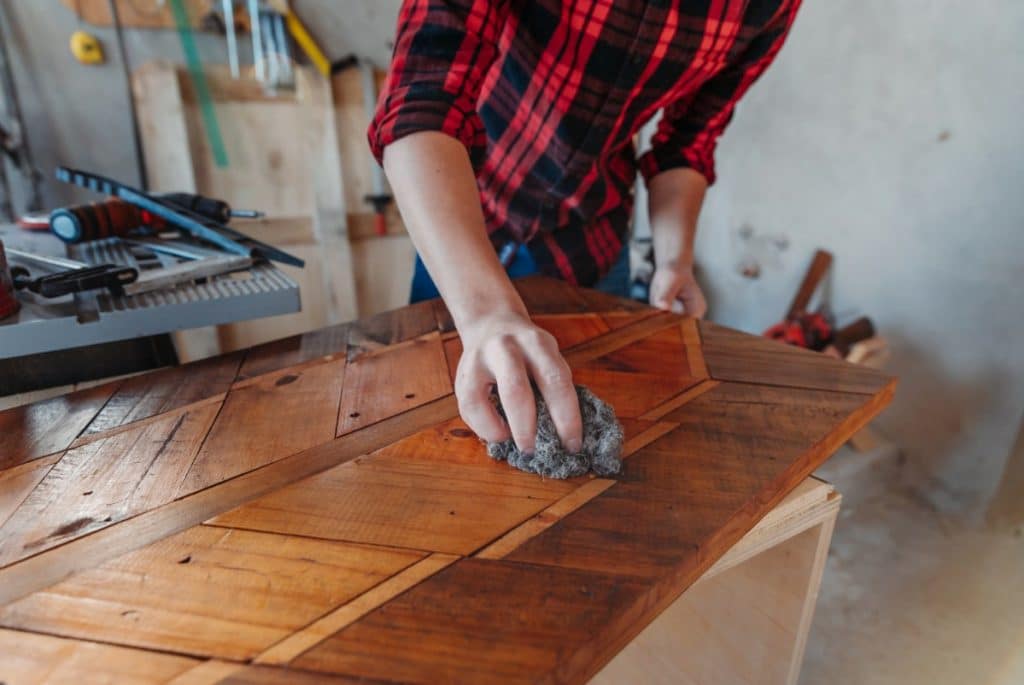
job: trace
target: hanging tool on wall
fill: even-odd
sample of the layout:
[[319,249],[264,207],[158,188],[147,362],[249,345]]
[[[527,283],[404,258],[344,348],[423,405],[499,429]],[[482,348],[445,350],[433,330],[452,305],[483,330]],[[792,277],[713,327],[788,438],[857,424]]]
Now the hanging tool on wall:
[[266,259],[300,267],[304,266],[303,260],[272,246],[253,239],[221,223],[179,206],[167,200],[99,175],[59,166],[55,174],[58,180],[92,190],[98,193],[115,196],[163,220],[194,238],[208,242],[230,253]]
[[192,31],[187,11],[182,0],[170,0],[171,7],[188,70],[199,102],[201,114],[212,156],[217,166],[223,168],[228,166],[228,158],[212,98]]
[[325,78],[329,78],[331,74],[331,63],[299,18],[289,6],[285,13],[285,18],[289,32],[296,43],[300,47],[311,63]]
[[[377,235],[382,236],[387,234],[386,211],[393,197],[388,193],[383,168],[371,157],[371,171],[372,193],[363,197],[373,207],[375,218],[375,231]],[[372,63],[367,60],[360,60],[359,65],[361,77],[362,91],[367,120],[373,122],[377,103],[377,87],[375,70]]]

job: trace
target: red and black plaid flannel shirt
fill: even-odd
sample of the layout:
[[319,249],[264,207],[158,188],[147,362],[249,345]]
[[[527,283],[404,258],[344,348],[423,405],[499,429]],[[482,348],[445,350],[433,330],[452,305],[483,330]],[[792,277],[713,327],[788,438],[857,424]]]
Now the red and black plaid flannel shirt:
[[[714,182],[714,145],[732,116],[737,101],[774,59],[786,36],[801,0],[404,0],[400,13],[393,61],[368,138],[378,161],[389,143],[416,131],[439,130],[465,143],[475,167],[487,227],[497,248],[509,241],[527,242],[540,270],[575,284],[590,285],[608,270],[622,249],[632,208],[632,187],[638,166],[645,179],[674,167],[691,167]],[[650,151],[637,160],[632,136],[661,109],[665,109]]]

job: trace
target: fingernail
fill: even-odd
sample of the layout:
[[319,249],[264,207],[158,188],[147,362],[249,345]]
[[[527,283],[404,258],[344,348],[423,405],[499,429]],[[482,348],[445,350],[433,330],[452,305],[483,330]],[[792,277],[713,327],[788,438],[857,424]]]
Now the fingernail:
[[525,457],[529,459],[533,459],[535,455],[535,450],[532,448],[528,449],[519,449],[520,453]]
[[566,448],[569,452],[574,454],[579,453],[582,449],[582,441],[579,439],[572,439],[567,441]]

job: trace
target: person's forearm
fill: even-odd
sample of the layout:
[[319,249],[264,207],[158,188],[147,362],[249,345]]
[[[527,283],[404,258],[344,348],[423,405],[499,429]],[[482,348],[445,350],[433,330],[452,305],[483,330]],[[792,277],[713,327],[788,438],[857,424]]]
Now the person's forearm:
[[657,266],[675,269],[692,267],[697,223],[707,185],[705,178],[699,173],[689,168],[678,168],[665,171],[652,178],[648,185],[649,200],[648,205],[655,260]]
[[409,135],[389,145],[384,152],[384,167],[409,234],[460,330],[475,318],[504,308],[525,316],[526,310],[503,268],[487,235],[474,173],[465,146],[443,133],[428,131]]

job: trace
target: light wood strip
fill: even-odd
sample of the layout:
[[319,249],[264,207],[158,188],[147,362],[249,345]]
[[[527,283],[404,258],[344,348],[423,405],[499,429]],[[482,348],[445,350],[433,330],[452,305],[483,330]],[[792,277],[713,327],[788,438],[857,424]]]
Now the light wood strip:
[[91,432],[83,434],[72,443],[69,449],[74,449],[91,443],[100,440],[162,420],[168,417],[180,415],[207,405],[221,403],[228,393],[218,393],[216,395],[157,414],[119,425],[101,432]]
[[673,398],[641,415],[639,418],[646,420],[657,420],[674,410],[689,402],[719,385],[721,381],[709,380],[705,380]]
[[237,673],[245,668],[244,664],[223,661],[216,659],[210,659],[199,664],[169,681],[166,685],[215,685],[225,678]]
[[709,378],[709,373],[703,358],[701,337],[696,319],[688,318],[681,323],[682,336],[688,363],[691,372],[694,377],[701,378]]
[[46,552],[29,557],[0,570],[0,604],[4,604],[51,585],[79,571],[92,568],[104,562],[197,524],[259,496],[392,443],[406,436],[454,417],[458,411],[454,396],[448,396],[343,437],[296,454],[138,515],[121,523],[60,545]]
[[434,553],[381,583],[359,596],[322,617],[305,628],[293,634],[269,648],[255,658],[253,663],[277,665],[286,664],[319,643],[395,597],[458,560],[458,556],[439,553]]
[[474,556],[486,559],[498,559],[502,558],[528,540],[554,524],[615,484],[614,480],[597,478],[588,482],[496,540],[478,552]]
[[676,428],[680,425],[675,422],[658,422],[625,442],[623,446],[623,458],[627,457]]

